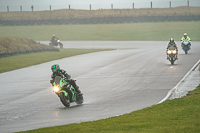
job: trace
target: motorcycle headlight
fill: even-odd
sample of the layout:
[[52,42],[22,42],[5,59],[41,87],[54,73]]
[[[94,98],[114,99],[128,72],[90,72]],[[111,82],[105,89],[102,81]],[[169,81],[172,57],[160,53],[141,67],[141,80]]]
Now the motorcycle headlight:
[[166,52],[169,54],[173,53],[169,50]]
[[176,54],[176,50],[173,50],[173,54]]
[[53,89],[54,92],[58,92],[60,90],[58,86],[54,86]]

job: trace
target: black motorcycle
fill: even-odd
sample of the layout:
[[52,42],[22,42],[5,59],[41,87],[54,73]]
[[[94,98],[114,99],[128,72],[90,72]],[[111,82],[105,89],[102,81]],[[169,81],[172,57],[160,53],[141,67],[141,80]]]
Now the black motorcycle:
[[49,46],[58,46],[59,44],[60,48],[63,48],[63,45],[60,41],[60,40],[55,38],[55,40],[54,41],[49,43]]
[[171,63],[172,66],[177,59],[177,56],[178,52],[174,47],[170,47],[167,51],[167,58]]

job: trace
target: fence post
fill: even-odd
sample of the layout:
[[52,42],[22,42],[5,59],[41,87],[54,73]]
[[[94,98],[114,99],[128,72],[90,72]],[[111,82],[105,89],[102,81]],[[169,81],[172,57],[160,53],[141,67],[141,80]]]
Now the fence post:
[[90,5],[90,11],[91,9],[91,3]]
[[69,4],[69,8],[70,10],[70,6]]
[[134,8],[134,2],[133,4],[133,10]]
[[111,9],[113,9],[113,4],[111,4]]
[[151,9],[152,7],[152,1],[151,3]]
[[33,13],[34,6],[33,8],[33,4],[31,7]]
[[51,10],[51,4],[50,6],[50,12]]
[[7,6],[7,12],[9,12],[9,6]]
[[189,0],[188,0],[187,5],[189,8]]
[[169,3],[169,8],[171,8],[171,0]]
[[22,11],[22,6],[20,6],[20,11]]

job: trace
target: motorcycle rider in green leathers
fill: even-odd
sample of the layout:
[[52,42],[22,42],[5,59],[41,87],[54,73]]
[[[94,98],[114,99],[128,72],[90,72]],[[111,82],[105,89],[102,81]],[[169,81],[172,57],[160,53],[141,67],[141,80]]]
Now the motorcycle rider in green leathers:
[[181,47],[183,47],[183,44],[184,40],[188,40],[189,44],[188,44],[190,49],[191,45],[191,40],[189,36],[188,37],[187,33],[184,33],[184,35],[181,39]]
[[52,65],[51,69],[53,73],[51,76],[52,80],[50,80],[50,84],[51,82],[52,86],[56,76],[60,76],[66,78],[69,82],[75,89],[77,93],[81,93],[81,91],[80,91],[78,86],[76,84],[75,80],[71,79],[70,80],[71,76],[67,74],[65,70],[59,68],[61,67],[57,64],[53,64],[55,65]]

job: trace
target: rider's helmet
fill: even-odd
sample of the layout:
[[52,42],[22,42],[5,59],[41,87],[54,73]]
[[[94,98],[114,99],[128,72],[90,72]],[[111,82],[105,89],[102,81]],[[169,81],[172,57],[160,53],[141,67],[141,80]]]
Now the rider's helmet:
[[53,73],[56,72],[56,73],[60,70],[60,66],[57,64],[53,64],[55,65],[52,65],[51,69]]
[[174,39],[172,38],[170,38],[170,43],[173,44],[174,43]]
[[184,37],[186,38],[187,37],[187,33],[184,33]]

